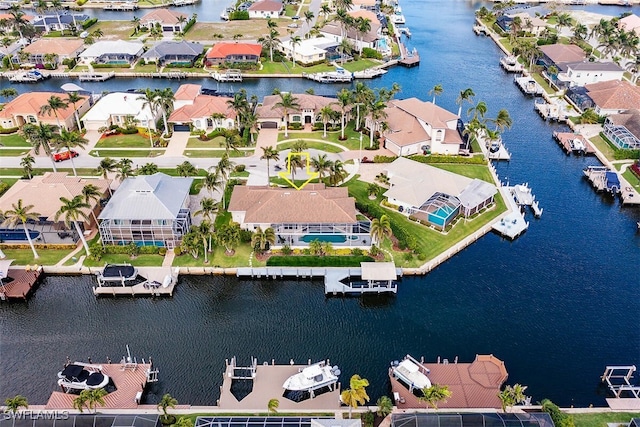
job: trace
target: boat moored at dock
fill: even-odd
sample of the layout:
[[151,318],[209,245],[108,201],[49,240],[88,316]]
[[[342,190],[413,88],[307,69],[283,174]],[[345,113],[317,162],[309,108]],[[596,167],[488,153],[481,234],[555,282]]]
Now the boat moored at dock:
[[404,383],[408,386],[410,391],[417,389],[421,390],[431,386],[431,382],[427,375],[431,372],[423,366],[415,359],[408,354],[401,362],[393,361],[391,364],[391,372],[393,377]]
[[120,282],[124,285],[125,282],[132,281],[136,279],[138,275],[138,269],[130,264],[106,264],[101,273],[98,273],[97,278],[100,285],[109,282]]
[[75,362],[65,366],[63,370],[58,373],[58,384],[65,392],[100,389],[106,387],[110,380],[109,376],[104,374],[102,365],[87,364],[79,362]]
[[283,384],[283,389],[291,391],[296,391],[309,392],[312,398],[314,396],[314,391],[326,387],[333,388],[337,382],[340,372],[339,367],[328,365],[325,361],[321,361],[304,368],[297,373],[289,377]]

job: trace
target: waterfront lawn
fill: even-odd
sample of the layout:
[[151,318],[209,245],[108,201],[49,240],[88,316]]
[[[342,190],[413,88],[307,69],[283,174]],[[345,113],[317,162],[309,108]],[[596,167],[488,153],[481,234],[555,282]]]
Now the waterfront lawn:
[[547,94],[554,94],[555,90],[551,87],[541,74],[537,73],[532,73],[532,75],[531,75],[538,84],[540,84]]
[[571,414],[574,419],[576,427],[606,427],[608,423],[618,423],[626,425],[633,418],[640,417],[640,413],[620,412],[598,412],[596,413],[573,413]]
[[134,25],[132,21],[119,20],[117,21],[99,21],[90,29],[93,31],[100,29],[105,34],[101,38],[101,40],[128,40],[133,33],[134,29]]
[[145,65],[144,60],[139,60],[135,65],[133,71],[143,73],[154,73],[158,72],[158,68],[157,68],[156,64],[146,64]]
[[142,254],[132,258],[127,254],[106,254],[98,261],[85,258],[84,262],[84,266],[89,267],[101,267],[108,263],[111,264],[119,264],[128,263],[137,266],[150,266],[157,267],[161,266],[165,256],[154,254]]
[[[176,168],[159,168],[158,171],[162,173],[166,174],[170,176],[176,176],[174,177],[180,176],[176,170]],[[199,177],[203,177],[207,175],[207,170],[198,168],[198,172],[195,176]]]
[[464,164],[451,164],[433,163],[429,165],[474,179],[476,178],[490,183],[495,184],[492,176],[486,165]]
[[[226,256],[224,246],[215,246],[213,252],[208,254],[209,261],[208,265],[204,263],[204,257],[201,252],[198,258],[194,258],[191,254],[184,254],[175,258],[172,266],[191,267],[213,267],[224,268],[249,267],[249,258],[252,251],[253,250],[249,244],[241,244],[236,248],[233,256]],[[260,267],[265,265],[264,261],[259,261],[254,256],[252,263],[253,267]]]
[[36,247],[36,251],[39,255],[39,259],[34,259],[33,254],[30,248],[24,249],[8,249],[2,248],[3,251],[8,259],[12,259],[14,260],[13,264],[18,266],[27,265],[55,265],[63,258],[73,250],[71,249],[40,249]]
[[272,256],[267,261],[267,266],[318,267],[359,267],[361,262],[374,262],[375,260],[371,257],[362,255],[358,256],[349,255],[347,256],[318,256],[304,255],[302,256]]
[[119,134],[100,138],[95,147],[96,149],[107,148],[148,148],[151,144],[148,138],[144,137],[140,133],[136,134]]
[[[333,145],[315,141],[304,141],[307,145],[308,149],[313,149],[323,151],[330,153],[338,153],[343,151],[342,149]],[[278,142],[277,149],[281,151],[284,150],[291,149],[296,142],[297,141],[291,141],[287,142],[279,143]]]
[[165,150],[128,150],[125,149],[121,150],[103,150],[100,154],[100,150],[92,150],[90,153],[91,156],[98,157],[124,158],[150,158],[157,157],[163,154]]
[[[184,39],[189,41],[212,40],[231,40],[233,36],[238,34],[242,35],[240,41],[247,40],[254,40],[267,34],[267,20],[257,19],[225,22],[212,23],[196,22],[184,37]],[[288,23],[292,23],[290,19],[281,19],[272,20],[277,23],[281,34],[286,34],[285,30]]]
[[30,148],[31,146],[25,139],[23,136],[18,133],[13,134],[0,136],[0,147],[26,147]]
[[[351,150],[358,150],[360,147],[360,133],[354,130],[353,124],[349,123],[345,128],[345,140],[340,140],[341,130],[331,132],[327,132],[327,136],[324,140],[342,145]],[[280,132],[278,136],[278,141],[297,140],[301,139],[306,140],[313,139],[318,140],[322,140],[323,130],[308,132],[289,131],[288,137],[285,137],[283,132]],[[363,156],[368,156],[365,148],[369,146],[369,139],[367,135],[363,135],[363,140],[362,144],[363,152]]]
[[[210,150],[185,150],[183,154],[188,157],[195,158],[221,158],[224,154],[226,150],[224,149],[212,149]],[[246,157],[254,154],[254,150],[241,150],[237,151],[233,150],[229,150],[229,157],[232,158]]]
[[192,148],[196,149],[205,148],[220,148],[224,146],[225,142],[225,137],[219,136],[214,138],[207,141],[203,141],[196,137],[189,137],[186,148]]
[[627,169],[622,175],[636,191],[640,191],[640,181],[636,175],[629,169]]

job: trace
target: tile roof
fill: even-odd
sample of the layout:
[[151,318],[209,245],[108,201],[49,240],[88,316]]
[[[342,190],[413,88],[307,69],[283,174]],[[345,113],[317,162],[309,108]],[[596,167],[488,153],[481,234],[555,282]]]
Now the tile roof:
[[118,219],[141,220],[165,219],[172,220],[176,218],[185,200],[189,195],[190,187],[194,178],[172,177],[162,173],[146,176],[136,176],[125,179],[108,203],[100,215],[98,219]]
[[[0,211],[8,210],[21,199],[24,205],[34,205],[32,210],[48,220],[53,221],[56,214],[62,205],[60,198],[64,197],[70,199],[81,194],[85,185],[92,184],[96,186],[102,194],[106,194],[110,181],[96,178],[88,179],[70,176],[65,172],[47,172],[43,175],[34,177],[30,180],[18,180],[14,185],[10,187],[0,199]],[[95,207],[98,202],[92,201],[90,206]],[[85,214],[90,215],[90,209],[84,209]]]
[[231,55],[253,55],[260,56],[262,49],[262,45],[257,43],[249,43],[227,42],[218,42],[207,52],[206,57],[208,59],[221,58],[225,58]]
[[[46,114],[42,115],[40,112],[42,106],[46,104],[51,96],[55,96],[59,97],[64,101],[66,98],[65,94],[56,92],[27,92],[20,95],[6,104],[0,112],[0,118],[12,118],[16,115],[24,115],[28,114],[37,116],[39,120],[48,122],[55,118],[55,116]],[[57,115],[62,122],[74,114],[74,109],[72,104],[68,104],[66,108],[58,110]],[[81,101],[77,102],[76,106],[80,107],[89,97],[83,96]]]
[[609,110],[624,110],[637,108],[640,104],[640,88],[625,81],[612,80],[585,85],[586,93],[600,109]]
[[375,12],[370,11],[365,9],[360,9],[356,10],[350,11],[347,14],[356,19],[360,17],[368,19],[371,21],[371,24],[375,24],[380,25],[380,22]]
[[562,63],[558,68],[564,71],[570,69],[577,71],[614,71],[625,72],[622,68],[616,64],[612,62],[602,62],[582,61],[576,62]]
[[283,6],[282,1],[276,0],[261,0],[253,4],[247,9],[250,11],[278,11],[282,10]]
[[627,31],[640,30],[640,16],[632,14],[622,18],[618,22],[618,27],[626,30]]
[[348,189],[344,187],[335,187],[327,188],[322,184],[310,184],[299,190],[288,188],[245,186],[235,186],[231,198],[228,211],[233,212],[245,212],[244,222],[251,224],[309,223],[325,224],[330,223],[356,223],[355,199],[348,196]]
[[193,55],[194,57],[200,55],[203,51],[204,47],[201,43],[193,42],[183,41],[166,41],[160,42],[152,47],[141,56],[144,58],[149,58],[162,57],[168,55]]
[[141,121],[146,121],[148,118],[155,117],[148,105],[144,107],[145,101],[140,98],[142,94],[132,93],[113,92],[101,97],[87,113],[82,117],[81,121],[108,121],[112,114],[123,115],[130,115]]
[[230,98],[205,95],[199,95],[194,98],[193,104],[185,105],[173,111],[167,120],[170,122],[176,122],[181,123],[188,122],[195,118],[210,117],[212,114],[217,113],[223,114],[228,118],[235,120],[236,116],[235,110],[229,107],[227,103],[230,99]]
[[45,54],[53,52],[59,55],[65,55],[67,56],[73,54],[81,49],[84,45],[84,41],[81,39],[46,38],[45,38],[40,38],[24,48],[24,51],[30,54]]
[[[329,105],[336,111],[340,110],[335,99],[327,97],[303,93],[301,94],[292,94],[293,98],[296,100],[300,107],[299,109],[291,110],[288,113],[301,113],[302,110],[312,110],[317,112],[325,106]],[[262,104],[257,107],[256,114],[259,119],[274,118],[282,118],[284,111],[275,105],[282,99],[279,95],[268,95],[264,97]]]
[[580,47],[575,45],[555,44],[545,45],[539,47],[542,52],[552,61],[556,64],[566,62],[573,62],[584,61],[586,58],[586,54]]
[[174,98],[176,100],[195,100],[196,96],[200,95],[202,87],[201,85],[193,84],[181,84],[175,93]]
[[[357,39],[369,43],[379,39],[378,32],[381,26],[380,22],[376,20],[371,22],[371,30],[363,35],[357,32],[354,28],[350,27],[347,30],[347,38],[353,40]],[[332,21],[327,23],[320,29],[320,33],[325,33],[333,35],[342,35],[342,30],[341,26],[337,23]]]
[[183,13],[170,10],[165,8],[166,9],[156,9],[151,11],[146,14],[140,19],[140,24],[145,25],[151,23],[159,22],[165,24],[174,25],[178,24],[178,17],[188,18],[188,15]]
[[632,134],[638,139],[640,139],[640,110],[636,109],[631,109],[618,114],[613,114],[608,116],[608,120],[612,123],[617,126],[623,126]]

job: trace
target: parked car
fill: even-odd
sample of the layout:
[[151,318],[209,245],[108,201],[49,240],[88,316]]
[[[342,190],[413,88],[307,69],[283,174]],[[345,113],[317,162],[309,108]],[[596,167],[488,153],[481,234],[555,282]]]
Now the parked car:
[[300,18],[300,16],[296,15],[297,16],[293,16],[292,19],[295,20],[299,20]]
[[53,153],[53,160],[56,162],[67,160],[73,157],[73,158],[78,157],[79,154],[76,151],[72,150],[63,150],[65,151],[61,151]]
[[290,24],[289,23],[288,28],[297,28],[299,27],[298,24],[294,23]]

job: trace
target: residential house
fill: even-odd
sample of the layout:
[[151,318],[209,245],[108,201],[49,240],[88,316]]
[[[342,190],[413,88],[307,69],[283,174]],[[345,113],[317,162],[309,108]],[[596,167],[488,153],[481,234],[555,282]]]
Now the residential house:
[[359,9],[375,11],[378,7],[377,0],[353,0],[353,8],[355,9]]
[[75,111],[73,104],[68,104],[66,108],[58,109],[56,113],[44,114],[41,111],[42,106],[46,105],[51,96],[58,96],[64,101],[66,98],[65,94],[54,92],[26,92],[9,101],[0,112],[0,126],[3,128],[12,128],[16,127],[21,128],[26,124],[31,124],[36,125],[43,123],[58,127],[58,122],[63,129],[70,130],[76,128],[77,124],[74,113],[76,112],[80,117],[90,109],[90,101],[88,96],[82,96],[80,101],[75,104]]
[[539,60],[548,68],[554,66],[560,68],[560,65],[564,63],[571,63],[582,62],[586,60],[586,54],[579,46],[575,45],[556,44],[546,45],[538,46],[543,55]]
[[618,114],[609,115],[605,120],[603,133],[611,142],[621,149],[640,149],[640,110],[636,109],[631,109]]
[[230,98],[201,94],[201,86],[193,84],[184,84],[179,87],[174,97],[174,109],[167,121],[172,124],[174,131],[183,131],[188,132],[192,130],[209,131],[220,128],[225,129],[234,129],[237,114],[234,109],[229,107],[228,102]]
[[385,171],[390,183],[390,187],[384,194],[390,203],[397,206],[399,211],[413,219],[443,230],[459,215],[470,217],[493,203],[497,189],[495,185],[478,179],[473,179],[402,157],[401,156],[385,167]]
[[188,21],[188,15],[169,9],[164,8],[162,9],[154,9],[143,16],[140,20],[140,25],[149,29],[150,31],[157,23],[161,27],[163,32],[182,32],[184,29]]
[[309,184],[298,190],[287,188],[251,186],[234,186],[228,209],[231,213],[233,221],[238,223],[242,229],[254,231],[259,227],[264,230],[270,227],[274,229],[276,237],[275,248],[287,245],[291,247],[308,247],[311,242],[315,240],[332,243],[333,247],[356,247],[369,248],[371,244],[370,231],[370,222],[366,220],[358,220],[354,198],[349,196],[347,187],[337,187],[325,188],[324,184]]
[[[110,181],[96,177],[89,179],[71,176],[64,172],[45,172],[44,175],[36,176],[28,180],[19,180],[8,189],[0,199],[0,210],[5,211],[13,209],[13,205],[17,205],[18,201],[22,200],[23,206],[33,205],[32,211],[40,214],[37,222],[28,224],[28,228],[40,234],[39,243],[52,243],[71,238],[76,242],[79,238],[73,229],[67,231],[62,218],[56,222],[55,216],[62,206],[61,197],[71,200],[76,196],[81,195],[83,189],[86,185],[91,184],[97,187],[101,199],[108,198]],[[90,207],[81,210],[86,216],[81,224],[81,228],[88,229],[96,227],[94,215],[99,215],[101,208],[100,200],[88,200]]]
[[612,80],[622,80],[624,71],[620,66],[612,62],[599,62],[581,61],[577,62],[563,63],[558,67],[560,72],[555,77],[556,84],[561,87],[583,86],[588,84]]
[[513,14],[508,14],[500,15],[496,20],[497,25],[505,32],[510,32],[513,20],[519,18],[521,23],[519,27],[520,31],[526,31],[538,36],[545,30],[547,25],[546,21],[536,16],[531,16],[523,12]]
[[222,42],[218,42],[206,53],[206,66],[215,66],[223,64],[248,63],[258,63],[262,50],[262,45],[257,43]]
[[[312,124],[321,121],[320,114],[320,110],[329,104],[335,111],[339,110],[335,99],[321,96],[304,93],[302,94],[292,94],[299,107],[288,111],[288,123]],[[278,95],[267,95],[255,111],[261,128],[280,128],[285,126],[284,110],[276,105],[282,98]]]
[[153,46],[142,55],[145,63],[155,63],[164,66],[170,66],[174,65],[185,66],[192,66],[197,58],[203,53],[204,47],[202,44],[195,42],[190,42],[184,41],[163,41],[158,43]]
[[124,180],[99,216],[100,223],[99,230],[103,245],[124,245],[132,242],[139,246],[153,245],[166,247],[171,249],[180,244],[183,235],[187,233],[192,223],[191,212],[189,206],[189,191],[194,178],[172,177],[162,173],[147,176],[143,175],[128,178]]
[[129,116],[133,119],[139,127],[146,128],[156,129],[156,123],[162,115],[157,111],[152,111],[138,93],[126,93],[114,92],[102,96],[90,110],[81,119],[84,125],[87,130],[95,130],[113,125],[123,126]]
[[70,30],[75,28],[76,30],[81,29],[81,24],[85,21],[89,19],[89,15],[79,14],[75,14],[63,13],[65,14],[37,16],[33,21],[34,27],[41,32],[48,33],[52,31],[59,31]]
[[23,51],[29,54],[29,62],[39,68],[44,66],[45,62],[45,55],[53,53],[55,57],[54,65],[57,65],[67,59],[76,59],[80,53],[84,50],[84,44],[83,40],[79,39],[49,38],[40,38],[24,48]]
[[[370,48],[374,49],[383,48],[386,50],[386,44],[382,44],[378,47],[378,42],[382,37],[382,26],[376,14],[367,10],[355,10],[348,13],[353,18],[361,17],[369,19],[371,28],[367,33],[362,33],[351,27],[347,28],[346,37],[350,44],[354,46],[358,51],[364,48]],[[340,23],[334,21],[330,21],[323,26],[319,31],[321,35],[334,41],[339,45],[342,41],[342,27]]]
[[293,45],[290,40],[285,40],[280,43],[280,48],[286,57],[290,59],[295,58],[295,62],[302,65],[310,65],[324,62],[327,58],[327,49],[324,47],[334,47],[337,45],[335,41],[322,37],[318,38],[302,40],[299,44]]
[[617,24],[619,29],[623,29],[628,32],[633,31],[640,36],[640,16],[633,14],[627,16],[619,19]]
[[[584,86],[586,99],[582,99],[578,106],[583,109],[586,108],[594,108],[595,112],[602,116],[620,113],[624,111],[638,108],[640,105],[640,88],[625,81],[612,80],[603,82],[595,83]],[[575,100],[575,96],[570,97]]]
[[[437,154],[457,155],[462,147],[463,141],[458,129],[458,116],[431,102],[425,102],[415,98],[400,100],[391,100],[385,110],[388,129],[384,134],[384,146],[396,155],[404,156],[426,152]],[[370,118],[366,118],[367,126],[370,126]]]
[[99,41],[91,45],[79,55],[80,60],[86,64],[92,64],[131,65],[141,56],[144,51],[144,47],[143,43],[136,41],[106,41]]
[[265,19],[269,18],[274,19],[278,17],[284,10],[283,4],[281,0],[259,0],[251,5],[247,10],[249,14],[249,18],[260,18]]

